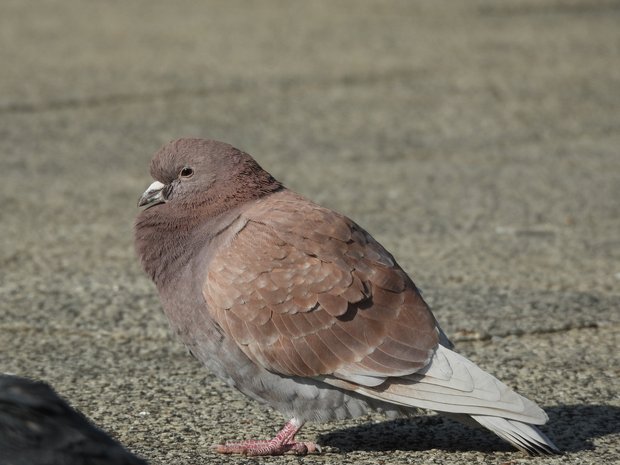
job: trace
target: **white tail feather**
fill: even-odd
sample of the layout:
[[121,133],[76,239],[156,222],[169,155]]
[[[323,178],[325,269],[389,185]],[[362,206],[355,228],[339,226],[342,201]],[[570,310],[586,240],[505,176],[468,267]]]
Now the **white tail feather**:
[[548,454],[559,453],[559,450],[547,436],[534,426],[521,422],[498,417],[494,417],[477,415],[472,415],[473,419],[519,449],[529,453],[538,454]]
[[419,372],[404,376],[386,378],[384,383],[376,386],[376,381],[371,385],[356,384],[332,378],[324,378],[323,381],[342,388],[348,389],[377,400],[406,407],[418,407],[447,413],[457,418],[462,414],[470,415],[477,422],[520,449],[533,453],[551,453],[559,451],[556,446],[533,425],[545,424],[548,418],[544,411],[533,402],[518,394],[503,383],[464,357],[440,345],[436,351],[429,365]]
[[424,370],[407,376],[388,378],[380,387],[358,385],[355,390],[360,393],[373,398],[404,406],[417,407],[446,412],[498,416],[532,424],[544,424],[547,420],[546,413],[533,402],[519,395],[503,383],[464,357],[440,345],[430,363]]

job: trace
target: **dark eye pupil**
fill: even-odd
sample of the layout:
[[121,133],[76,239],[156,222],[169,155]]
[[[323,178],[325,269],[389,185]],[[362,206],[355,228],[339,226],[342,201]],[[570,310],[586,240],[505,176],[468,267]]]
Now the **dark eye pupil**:
[[192,175],[193,173],[193,169],[188,167],[186,167],[181,170],[181,176],[186,177],[188,177]]

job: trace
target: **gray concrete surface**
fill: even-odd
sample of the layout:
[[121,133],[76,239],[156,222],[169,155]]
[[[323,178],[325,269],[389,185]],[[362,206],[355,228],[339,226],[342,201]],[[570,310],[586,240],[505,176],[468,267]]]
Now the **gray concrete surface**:
[[[0,370],[46,380],[88,416],[152,464],[254,463],[563,463],[617,463],[620,459],[619,342],[620,308],[620,2],[547,0],[398,2],[178,1],[91,2],[2,0],[0,10]],[[184,134],[223,139],[248,151],[288,186],[354,218],[383,242],[409,271],[462,352],[547,409],[551,422],[544,428],[567,453],[563,457],[528,459],[488,433],[472,430],[430,414],[389,423],[376,415],[356,421],[307,426],[301,437],[322,441],[326,452],[319,457],[253,459],[214,456],[209,445],[234,438],[271,435],[283,420],[222,386],[170,336],[153,286],[139,269],[131,246],[136,199],[150,181],[146,167],[152,153],[164,142]]]

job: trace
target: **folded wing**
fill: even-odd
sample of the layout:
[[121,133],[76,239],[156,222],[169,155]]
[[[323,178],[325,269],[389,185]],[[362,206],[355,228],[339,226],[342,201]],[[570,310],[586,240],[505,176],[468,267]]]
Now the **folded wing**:
[[329,375],[363,385],[379,385],[388,377],[413,374],[428,364],[438,343],[439,333],[435,320],[413,283],[385,249],[360,227],[345,217],[316,205],[293,193],[266,198],[247,213],[248,223],[231,241],[220,249],[211,262],[203,291],[211,315],[251,359],[272,371],[284,375],[312,376]]

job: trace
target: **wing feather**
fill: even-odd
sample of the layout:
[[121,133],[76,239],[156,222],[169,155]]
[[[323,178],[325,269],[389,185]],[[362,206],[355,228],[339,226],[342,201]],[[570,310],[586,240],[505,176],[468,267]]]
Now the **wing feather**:
[[388,252],[360,227],[345,217],[287,191],[262,200],[246,213],[247,223],[231,240],[220,247],[211,259],[203,291],[210,314],[249,357],[269,370],[285,375],[317,376],[334,374],[348,380],[363,380],[374,385],[389,377],[415,373],[430,361],[438,342],[439,334],[435,320],[414,285]]

